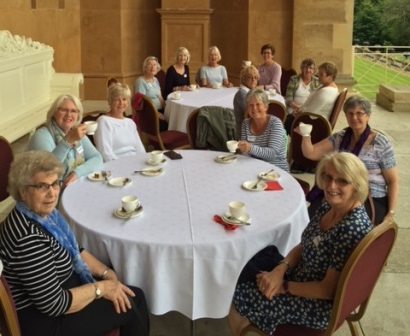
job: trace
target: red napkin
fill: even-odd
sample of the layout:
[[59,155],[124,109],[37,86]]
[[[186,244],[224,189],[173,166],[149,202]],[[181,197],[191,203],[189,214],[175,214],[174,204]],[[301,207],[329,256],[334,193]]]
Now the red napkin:
[[264,182],[267,184],[267,188],[266,186],[265,191],[278,190],[283,190],[283,188],[279,183],[278,181],[270,181],[268,182]]
[[213,218],[214,221],[224,226],[226,230],[234,230],[240,225],[231,224],[224,222],[221,216],[218,215],[214,215]]

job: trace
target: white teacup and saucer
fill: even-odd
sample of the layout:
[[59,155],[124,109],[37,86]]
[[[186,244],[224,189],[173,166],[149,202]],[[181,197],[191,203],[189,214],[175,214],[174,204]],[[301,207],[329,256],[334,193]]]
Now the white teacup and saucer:
[[138,216],[142,213],[143,209],[143,208],[140,201],[139,201],[137,196],[131,195],[127,195],[122,198],[121,201],[122,206],[114,211],[114,215],[117,217],[125,219],[133,218]]
[[240,201],[233,201],[229,203],[229,211],[225,212],[222,216],[222,218],[226,223],[238,225],[250,225],[250,216],[246,211],[246,205],[244,202]]
[[151,156],[146,162],[150,165],[156,166],[162,164],[167,161],[166,160],[164,157],[163,151],[157,150],[155,150],[151,152]]

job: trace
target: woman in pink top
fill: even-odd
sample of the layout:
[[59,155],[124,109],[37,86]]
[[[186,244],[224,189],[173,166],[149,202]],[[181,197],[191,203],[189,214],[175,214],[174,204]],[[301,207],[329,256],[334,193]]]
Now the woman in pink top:
[[266,90],[275,89],[277,93],[281,94],[280,83],[282,73],[282,69],[281,65],[274,61],[273,58],[275,54],[275,50],[274,45],[266,44],[261,47],[261,54],[263,58],[264,63],[258,66],[257,67],[260,77],[258,81],[258,86]]

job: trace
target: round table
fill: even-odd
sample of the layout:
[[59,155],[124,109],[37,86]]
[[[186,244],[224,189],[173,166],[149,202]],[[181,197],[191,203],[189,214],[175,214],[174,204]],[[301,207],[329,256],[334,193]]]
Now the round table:
[[[105,263],[112,265],[124,283],[140,287],[144,290],[151,313],[158,315],[175,310],[193,319],[206,317],[221,318],[227,315],[238,276],[246,263],[257,251],[270,244],[276,244],[283,255],[300,241],[301,233],[309,221],[303,193],[297,181],[290,175],[266,162],[240,155],[235,163],[222,164],[215,161],[216,155],[221,153],[209,151],[182,150],[182,160],[167,160],[163,165],[164,173],[158,176],[146,176],[132,173],[147,166],[145,156],[130,156],[106,163],[103,168],[112,172],[112,177],[130,177],[132,182],[123,187],[114,187],[105,182],[91,180],[85,177],[69,185],[63,193],[60,207],[73,229],[80,244]],[[241,226],[232,232],[212,220],[215,214],[223,214],[228,208],[228,203],[234,200],[245,201],[251,218],[251,226]],[[281,176],[279,182],[283,189],[279,191],[245,191],[241,186],[244,181],[256,179],[258,173],[274,168]],[[114,210],[121,207],[121,197],[130,194],[138,195],[144,209],[140,216],[130,219],[119,219],[113,215]]]
[[[222,87],[218,89],[206,88],[201,88],[194,91],[181,91],[181,99],[176,100],[172,99],[172,93],[168,96],[164,113],[165,118],[168,122],[168,130],[177,130],[182,132],[186,132],[186,122],[191,112],[203,106],[218,106],[233,109],[233,100],[235,95],[239,88],[235,87],[230,88]],[[286,105],[283,96],[277,94],[269,97],[269,101],[277,101],[285,105]]]

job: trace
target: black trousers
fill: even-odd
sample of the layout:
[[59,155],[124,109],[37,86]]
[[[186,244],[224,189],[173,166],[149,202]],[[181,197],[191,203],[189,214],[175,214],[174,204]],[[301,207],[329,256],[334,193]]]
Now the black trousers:
[[[121,336],[149,336],[149,315],[144,294],[142,290],[135,287],[129,286],[135,294],[134,298],[129,297],[133,307],[125,313],[116,313],[112,302],[103,298],[95,300],[80,311],[75,313],[58,316],[50,316],[39,311],[34,305],[18,311],[19,324],[22,332],[22,336],[42,335],[47,336],[103,336],[109,331],[119,328]],[[78,282],[76,278],[71,277],[69,281],[71,289],[73,283]]]

